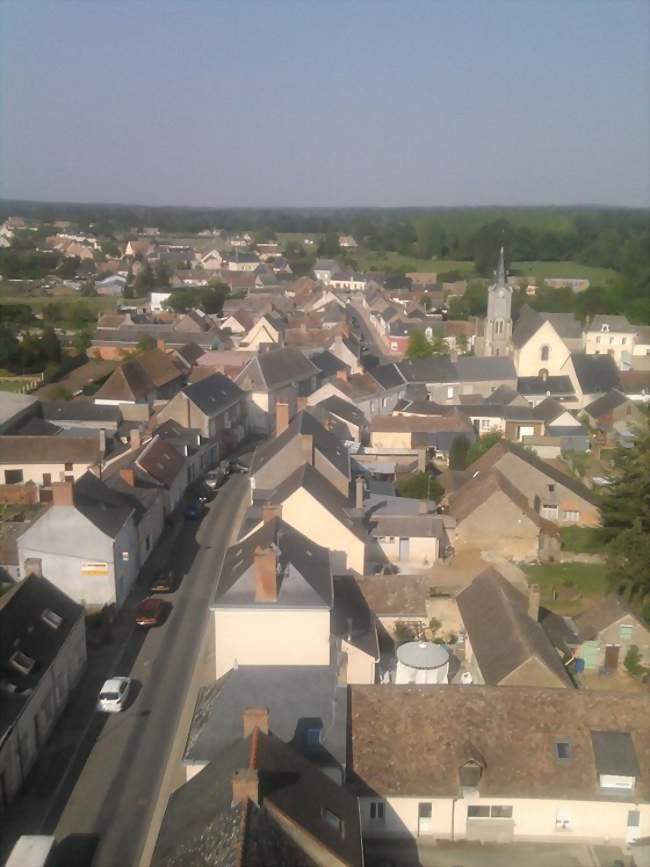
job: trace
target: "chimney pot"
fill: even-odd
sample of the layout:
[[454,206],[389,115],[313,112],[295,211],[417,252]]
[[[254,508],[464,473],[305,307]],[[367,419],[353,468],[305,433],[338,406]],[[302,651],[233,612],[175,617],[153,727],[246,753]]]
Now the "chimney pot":
[[53,504],[56,506],[70,506],[74,505],[74,487],[73,482],[67,481],[62,482],[54,482],[52,485],[52,490]]
[[232,780],[232,806],[236,806],[249,799],[259,805],[259,780],[257,768],[243,768],[235,771]]
[[269,734],[269,708],[258,706],[251,706],[245,708],[242,715],[243,733],[243,737],[245,738],[252,734],[256,728],[265,734]]
[[541,593],[540,586],[537,584],[532,584],[529,586],[528,601],[528,615],[537,623],[539,618],[539,613]]
[[262,548],[261,546],[257,546],[254,553],[255,585],[255,602],[276,602],[278,594],[277,567],[277,554],[273,547]]
[[286,402],[276,402],[275,406],[276,426],[275,424],[276,430],[275,429],[276,436],[280,435],[289,425],[289,404]]

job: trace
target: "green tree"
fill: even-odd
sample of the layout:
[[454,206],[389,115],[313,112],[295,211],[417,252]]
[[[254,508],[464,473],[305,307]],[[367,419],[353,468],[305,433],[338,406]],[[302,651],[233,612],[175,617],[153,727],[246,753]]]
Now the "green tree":
[[609,579],[618,592],[642,599],[650,594],[650,511],[650,429],[647,414],[639,431],[635,442],[632,448],[618,448],[614,455],[612,471],[609,478],[610,484],[605,487],[602,494],[601,509],[604,537],[609,540],[607,546]]
[[644,670],[641,664],[641,656],[639,648],[637,645],[633,644],[629,647],[624,660],[624,665],[626,669],[630,674],[635,675],[641,674]]
[[179,289],[171,292],[170,297],[164,301],[164,307],[178,313],[186,312],[197,307],[201,298],[192,289]]
[[82,329],[77,331],[72,340],[73,345],[79,354],[84,354],[91,344],[91,332],[87,329]]
[[134,285],[137,291],[145,290],[146,291],[153,289],[159,284],[155,273],[150,263],[147,261],[139,271],[135,279]]
[[137,344],[136,351],[138,353],[149,351],[156,348],[156,342],[155,338],[150,335],[143,335],[139,340]]
[[483,435],[473,443],[467,453],[467,466],[469,466],[486,452],[502,438],[502,433],[495,431]]
[[444,488],[435,476],[429,473],[422,472],[402,476],[397,483],[397,488],[399,496],[425,500],[428,499],[437,502],[441,500],[444,495]]
[[433,349],[432,345],[427,339],[423,331],[419,330],[414,330],[410,337],[406,352],[406,356],[409,360],[425,358],[430,358],[433,354]]
[[59,363],[62,356],[62,351],[60,342],[53,328],[47,326],[43,332],[41,339],[41,348],[46,361]]
[[440,336],[435,335],[431,343],[431,355],[436,356],[448,356],[450,352],[448,343]]
[[467,458],[470,447],[470,442],[463,434],[455,438],[452,443],[449,454],[449,461],[450,469],[455,470],[464,470],[467,465]]

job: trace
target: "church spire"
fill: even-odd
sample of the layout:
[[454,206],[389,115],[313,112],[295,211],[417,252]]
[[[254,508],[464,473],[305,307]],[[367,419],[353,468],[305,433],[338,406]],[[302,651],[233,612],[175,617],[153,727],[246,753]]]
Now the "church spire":
[[506,286],[506,280],[504,258],[504,247],[501,245],[497,270],[496,275],[496,284],[499,286]]

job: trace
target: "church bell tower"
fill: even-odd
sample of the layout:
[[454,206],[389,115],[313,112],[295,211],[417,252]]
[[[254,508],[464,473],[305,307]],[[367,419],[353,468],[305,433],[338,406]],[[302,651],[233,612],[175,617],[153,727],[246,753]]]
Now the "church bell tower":
[[485,355],[490,356],[508,355],[511,351],[512,322],[511,315],[512,289],[507,283],[504,260],[504,248],[501,246],[496,276],[496,282],[489,287],[488,294],[487,316],[485,322],[484,344],[485,348]]

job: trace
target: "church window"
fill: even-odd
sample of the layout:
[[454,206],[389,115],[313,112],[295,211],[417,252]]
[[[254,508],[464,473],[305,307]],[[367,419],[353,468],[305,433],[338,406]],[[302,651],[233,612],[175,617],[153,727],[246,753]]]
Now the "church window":
[[548,361],[549,359],[550,354],[550,350],[549,346],[545,345],[541,347],[541,361]]
[[504,325],[503,320],[500,320],[500,319],[495,321],[495,335],[499,335],[503,334],[503,327]]

